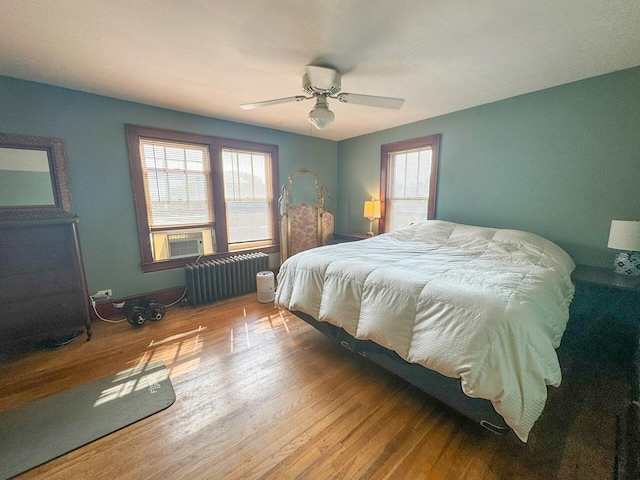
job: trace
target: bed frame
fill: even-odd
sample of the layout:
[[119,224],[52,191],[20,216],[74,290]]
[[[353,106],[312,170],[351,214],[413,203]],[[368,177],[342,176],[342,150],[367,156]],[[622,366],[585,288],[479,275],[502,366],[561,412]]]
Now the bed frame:
[[309,315],[298,311],[291,312],[345,348],[370,360],[407,381],[421,390],[486,428],[494,433],[505,434],[511,430],[502,417],[494,410],[493,406],[489,400],[469,397],[463,393],[460,380],[456,378],[447,377],[420,365],[407,362],[396,353],[369,340],[360,340],[356,339],[341,328],[325,322],[320,322]]

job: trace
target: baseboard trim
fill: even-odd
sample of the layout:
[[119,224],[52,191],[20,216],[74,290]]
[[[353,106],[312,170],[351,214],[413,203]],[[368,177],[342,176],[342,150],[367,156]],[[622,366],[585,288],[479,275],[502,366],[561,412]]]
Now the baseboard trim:
[[[119,319],[124,318],[124,313],[122,309],[119,309],[113,306],[114,303],[126,302],[136,300],[150,299],[151,298],[155,299],[164,305],[168,305],[179,299],[183,294],[186,288],[182,286],[170,288],[131,296],[117,299],[111,299],[111,301],[96,304],[96,309],[99,315],[108,319]],[[91,320],[95,322],[99,320],[91,310]]]

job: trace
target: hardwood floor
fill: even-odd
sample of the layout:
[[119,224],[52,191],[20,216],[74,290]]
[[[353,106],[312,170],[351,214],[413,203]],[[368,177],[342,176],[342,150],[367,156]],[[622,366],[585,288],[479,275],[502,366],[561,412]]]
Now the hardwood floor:
[[163,320],[136,328],[126,323],[117,324],[97,323],[90,343],[79,339],[57,351],[6,352],[0,363],[0,411],[5,410],[148,361],[162,359],[170,370],[177,400],[170,408],[23,474],[20,478],[163,479],[311,478],[544,479],[612,479],[615,417],[626,392],[626,384],[605,368],[565,360],[565,381],[559,389],[550,388],[550,399],[529,443],[524,445],[512,434],[497,437],[366,360],[330,343],[323,335],[292,314],[256,302],[254,294],[195,309],[171,307]]

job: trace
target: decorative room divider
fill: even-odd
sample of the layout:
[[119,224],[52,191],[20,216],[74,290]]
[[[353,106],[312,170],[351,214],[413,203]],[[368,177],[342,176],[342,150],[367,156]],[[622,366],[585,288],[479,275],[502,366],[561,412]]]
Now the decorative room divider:
[[[280,238],[281,246],[280,251],[281,263],[296,253],[333,242],[335,202],[325,185],[320,188],[317,174],[306,169],[292,172],[288,178],[288,184],[282,186],[279,200],[280,218]],[[297,201],[294,194],[294,177],[309,176],[314,180],[315,202]],[[329,206],[327,200],[331,201]]]

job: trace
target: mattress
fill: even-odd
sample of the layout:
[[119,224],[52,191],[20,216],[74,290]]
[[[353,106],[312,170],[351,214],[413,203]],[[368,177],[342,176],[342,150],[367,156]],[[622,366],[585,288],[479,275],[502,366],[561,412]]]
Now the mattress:
[[321,247],[291,256],[280,268],[275,302],[278,306],[303,312],[318,320],[338,326],[357,339],[370,340],[395,352],[406,361],[424,366],[446,376],[460,379],[462,390],[467,396],[487,399],[522,441],[526,441],[530,430],[544,408],[548,385],[560,386],[561,370],[555,350],[559,345],[567,323],[569,307],[574,291],[570,276],[575,266],[568,254],[552,242],[528,232],[471,226],[441,221],[428,221],[362,241]]

